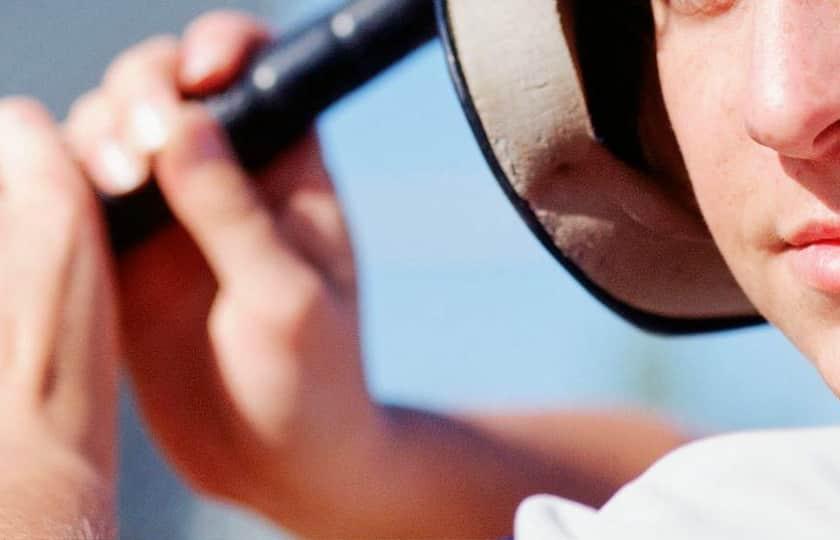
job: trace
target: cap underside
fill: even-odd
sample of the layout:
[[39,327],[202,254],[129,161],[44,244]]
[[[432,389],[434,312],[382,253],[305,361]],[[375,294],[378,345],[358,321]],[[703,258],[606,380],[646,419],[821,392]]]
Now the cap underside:
[[616,157],[595,135],[579,69],[575,38],[574,9],[571,0],[438,0],[438,12],[450,66],[462,104],[479,142],[502,187],[526,222],[552,254],[595,296],[626,319],[647,330],[665,333],[689,333],[738,327],[762,322],[724,263],[699,213],[685,206],[663,187],[670,179],[650,175]]

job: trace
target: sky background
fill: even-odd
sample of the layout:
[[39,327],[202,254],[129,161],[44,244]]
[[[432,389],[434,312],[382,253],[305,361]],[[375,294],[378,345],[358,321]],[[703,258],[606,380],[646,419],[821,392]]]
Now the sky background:
[[[807,362],[775,331],[767,327],[703,337],[670,339],[648,336],[627,325],[588,296],[540,246],[514,212],[487,168],[457,103],[439,45],[428,46],[328,112],[319,124],[328,162],[348,214],[360,265],[365,359],[372,390],[380,400],[436,409],[636,406],[658,410],[698,433],[748,428],[836,423],[840,417],[839,406]],[[193,14],[215,6],[239,5],[258,9],[287,28],[337,2],[321,0],[280,1],[148,0],[96,0],[55,3],[44,0],[6,0],[0,26],[0,93],[32,93],[46,100],[60,116],[75,96],[95,82],[111,55],[151,32],[177,30]],[[278,538],[279,532],[192,497],[153,451],[127,399],[123,401],[123,493],[121,497],[124,540],[153,538],[217,540]]]

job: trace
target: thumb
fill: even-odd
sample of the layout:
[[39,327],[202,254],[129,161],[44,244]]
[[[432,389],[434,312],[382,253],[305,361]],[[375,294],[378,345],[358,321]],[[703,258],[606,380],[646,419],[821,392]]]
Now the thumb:
[[283,239],[278,232],[273,216],[260,198],[251,180],[238,165],[227,140],[218,125],[200,105],[187,105],[177,120],[172,137],[161,153],[155,170],[162,193],[177,218],[196,242],[222,287],[257,291],[264,290],[261,285],[276,285],[279,277],[283,282],[315,285],[320,276]]

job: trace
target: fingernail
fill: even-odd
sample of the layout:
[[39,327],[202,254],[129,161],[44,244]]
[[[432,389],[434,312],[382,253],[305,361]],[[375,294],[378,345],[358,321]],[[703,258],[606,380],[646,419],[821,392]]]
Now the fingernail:
[[210,76],[216,69],[217,64],[214,56],[209,54],[204,54],[196,52],[187,54],[185,60],[182,70],[182,76],[185,82],[189,84],[196,84],[201,82]]
[[100,149],[100,160],[101,172],[114,194],[121,194],[130,192],[138,188],[145,179],[144,169],[136,158],[129,153],[118,143],[112,140],[104,142]]
[[132,109],[131,122],[131,136],[133,141],[140,150],[151,153],[158,151],[167,143],[169,135],[168,127],[165,119],[159,108],[147,103],[141,103]]

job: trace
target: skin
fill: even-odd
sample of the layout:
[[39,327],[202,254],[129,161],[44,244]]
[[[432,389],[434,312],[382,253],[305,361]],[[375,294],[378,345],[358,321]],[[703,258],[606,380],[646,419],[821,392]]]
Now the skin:
[[836,129],[840,114],[840,58],[836,53],[840,44],[840,5],[834,0],[791,1],[787,0],[652,0],[657,29],[657,59],[665,103],[691,179],[693,190],[714,238],[739,283],[762,314],[783,331],[816,366],[833,391],[840,396],[840,295],[815,286],[789,265],[795,231],[812,221],[837,222],[840,197],[840,170],[837,166],[840,131]]
[[212,496],[248,506],[283,526],[308,537],[496,537],[508,534],[516,505],[528,494],[549,491],[597,506],[685,438],[673,428],[643,414],[577,413],[442,416],[377,404],[367,392],[359,342],[357,288],[352,250],[339,204],[319,156],[318,141],[310,134],[255,177],[239,169],[221,132],[201,108],[184,97],[203,95],[226,85],[242,67],[249,52],[267,38],[263,25],[239,13],[221,12],[201,17],[180,38],[154,38],[127,51],[108,69],[101,86],[79,100],[64,127],[67,140],[91,180],[102,191],[118,194],[145,181],[151,171],[179,222],[119,261],[119,286],[127,363],[140,405],[154,435],[173,464],[195,488]]
[[92,187],[84,178],[64,144],[59,129],[42,106],[25,98],[0,100],[0,299],[0,367],[0,537],[12,539],[41,538],[116,538],[115,497],[117,362],[120,356],[120,338],[112,263],[105,247],[101,218]]

